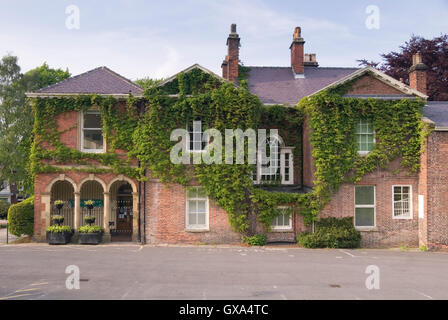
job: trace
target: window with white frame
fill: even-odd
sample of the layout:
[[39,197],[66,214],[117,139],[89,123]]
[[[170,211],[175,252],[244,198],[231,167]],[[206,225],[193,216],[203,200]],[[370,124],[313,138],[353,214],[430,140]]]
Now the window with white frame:
[[209,226],[209,215],[208,198],[203,188],[199,187],[191,187],[187,190],[186,213],[186,230],[208,230]]
[[355,227],[374,227],[375,225],[376,197],[375,192],[375,186],[355,186]]
[[372,122],[364,119],[360,119],[356,126],[356,134],[358,149],[358,153],[363,154],[367,154],[373,150],[375,146],[375,136],[374,127]]
[[272,230],[291,230],[292,228],[292,209],[288,207],[278,207],[278,214],[273,220],[271,226]]
[[[269,155],[266,163],[263,165],[261,152],[258,152],[257,161],[256,172],[253,173],[253,181],[257,184],[264,183],[262,184],[277,183],[286,185],[294,183],[293,160],[293,147],[282,147],[279,139],[268,137],[266,140],[266,155]],[[271,151],[274,155],[271,159]]]
[[203,133],[202,120],[198,119],[187,125],[188,136],[187,137],[187,150],[190,152],[201,152],[205,151],[207,144],[208,143],[203,141]]
[[397,219],[408,219],[412,218],[412,190],[411,186],[393,186],[393,217]]
[[99,111],[88,111],[82,114],[81,147],[81,151],[86,152],[99,153],[104,152],[104,142],[102,130],[102,122],[101,115]]

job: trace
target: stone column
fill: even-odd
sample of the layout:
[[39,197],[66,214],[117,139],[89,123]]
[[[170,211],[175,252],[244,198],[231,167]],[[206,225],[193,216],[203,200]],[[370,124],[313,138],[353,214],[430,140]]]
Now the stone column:
[[104,197],[104,210],[103,227],[105,231],[104,236],[104,242],[109,242],[111,238],[110,231],[109,223],[111,215],[110,208],[110,194],[109,192],[105,192],[103,193]]
[[42,192],[41,195],[41,202],[44,206],[44,210],[41,213],[41,221],[40,240],[44,241],[46,237],[46,230],[49,225],[50,227],[51,213],[51,193],[49,192]]
[[80,192],[74,192],[74,227],[76,231],[78,230],[81,225],[81,207],[80,196]]
[[139,225],[138,214],[139,198],[139,194],[138,192],[134,192],[132,193],[133,199],[133,209],[132,207],[133,213],[133,224],[132,241],[137,241],[138,239],[138,229]]

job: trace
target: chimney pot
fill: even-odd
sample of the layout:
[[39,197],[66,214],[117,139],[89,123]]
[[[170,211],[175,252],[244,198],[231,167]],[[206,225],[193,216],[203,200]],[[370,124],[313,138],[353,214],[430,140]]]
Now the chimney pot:
[[231,34],[236,34],[237,32],[237,25],[235,24],[231,24]]

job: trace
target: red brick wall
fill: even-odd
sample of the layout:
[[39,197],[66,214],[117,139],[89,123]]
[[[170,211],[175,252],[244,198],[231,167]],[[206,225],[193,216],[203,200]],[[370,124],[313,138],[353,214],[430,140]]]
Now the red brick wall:
[[209,232],[192,232],[186,231],[186,188],[180,185],[166,185],[153,179],[147,182],[146,191],[146,239],[147,243],[181,243],[198,244],[202,243],[209,244],[240,243],[240,235],[233,231],[228,220],[228,214],[221,208],[217,206],[213,200],[209,200]]
[[[399,246],[404,245],[414,247],[418,247],[418,175],[405,172],[395,175],[391,172],[399,167],[399,159],[392,162],[386,170],[378,169],[376,171],[365,176],[357,185],[371,185],[376,186],[376,230],[372,231],[362,232],[362,246],[365,247]],[[333,195],[331,200],[320,214],[320,218],[331,217],[354,217],[354,184],[343,184],[337,193]],[[413,219],[404,220],[392,218],[392,185],[412,185]]]
[[403,95],[402,92],[369,75],[361,76],[357,81],[353,83],[351,89],[346,94],[356,94],[360,95],[365,94],[370,94],[393,95]]
[[310,142],[310,136],[311,130],[308,124],[308,117],[306,117],[304,121],[303,128],[303,144],[302,148],[303,156],[303,180],[302,185],[309,187],[314,187],[314,175],[315,169],[313,163],[312,150],[313,148]]
[[428,248],[444,248],[448,247],[448,160],[448,132],[434,131],[428,138],[426,158],[427,156],[427,195],[426,199],[427,205],[427,209],[425,212],[425,217],[427,221],[427,228],[423,228],[427,230],[427,244]]

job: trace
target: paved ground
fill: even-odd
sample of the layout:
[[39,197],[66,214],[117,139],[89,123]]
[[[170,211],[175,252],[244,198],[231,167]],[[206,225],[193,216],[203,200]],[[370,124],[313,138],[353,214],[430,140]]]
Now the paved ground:
[[[7,232],[6,228],[0,228],[0,244],[5,244],[7,239]],[[16,237],[9,233],[9,234],[8,238],[9,242],[16,240],[17,240],[17,237]]]
[[[57,247],[40,244],[0,245],[0,300],[11,299],[245,299],[253,300],[270,299],[448,299],[448,253],[415,252],[394,250],[312,250],[279,247],[261,248],[201,246],[195,247],[140,246],[128,244],[93,246],[70,245]],[[66,289],[66,268],[71,264],[80,268],[80,290],[70,290]],[[380,290],[367,290],[365,283],[368,276],[365,272],[369,265],[379,266],[380,275]]]

